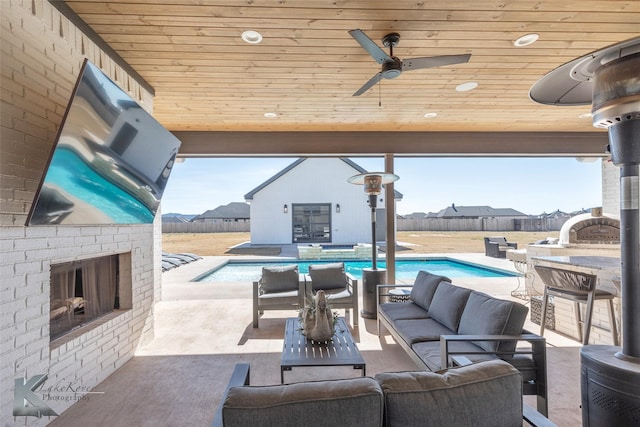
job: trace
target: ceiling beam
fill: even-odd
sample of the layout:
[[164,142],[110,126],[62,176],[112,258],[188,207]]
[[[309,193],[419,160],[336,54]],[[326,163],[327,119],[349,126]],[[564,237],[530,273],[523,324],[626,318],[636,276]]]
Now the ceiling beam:
[[174,135],[182,141],[179,157],[291,156],[375,156],[389,154],[404,156],[465,157],[471,156],[505,157],[604,157],[609,135],[605,132],[423,132],[234,132],[208,131],[173,131]]

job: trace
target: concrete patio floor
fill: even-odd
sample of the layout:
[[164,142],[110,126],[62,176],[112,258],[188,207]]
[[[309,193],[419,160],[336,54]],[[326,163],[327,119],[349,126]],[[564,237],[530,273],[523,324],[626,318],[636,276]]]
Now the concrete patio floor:
[[[260,329],[252,328],[251,283],[226,283],[222,284],[189,282],[195,277],[226,261],[226,257],[207,257],[201,260],[163,273],[162,300],[155,306],[155,339],[138,350],[133,358],[93,390],[102,392],[77,403],[52,421],[51,426],[210,426],[235,362],[251,363],[251,385],[279,384],[280,380],[280,360],[285,317],[297,316],[295,311],[266,312],[260,321]],[[545,333],[548,345],[549,418],[560,426],[581,426],[579,352],[581,345],[577,341],[549,331]],[[376,321],[360,318],[360,327],[351,331],[367,364],[367,376],[373,376],[380,372],[411,370],[418,368],[388,334],[378,338]],[[504,299],[513,299],[510,294],[519,284],[516,277],[492,279],[484,278],[454,279],[454,284],[480,290]],[[481,254],[442,254],[515,272],[510,261],[489,258]],[[286,381],[313,379],[326,373],[295,368]],[[335,374],[339,376],[359,375],[360,371],[347,369]],[[525,395],[525,401],[535,407],[535,397]],[[539,326],[528,322],[527,329],[538,331]]]

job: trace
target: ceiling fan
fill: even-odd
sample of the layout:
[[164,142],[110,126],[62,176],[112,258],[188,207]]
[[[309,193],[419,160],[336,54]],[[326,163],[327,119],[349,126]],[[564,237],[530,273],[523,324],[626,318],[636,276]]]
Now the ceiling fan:
[[437,56],[416,58],[401,60],[393,55],[393,49],[398,43],[401,36],[397,33],[391,33],[384,36],[382,40],[383,45],[389,48],[389,55],[384,51],[375,43],[361,30],[355,29],[348,32],[369,54],[375,61],[382,65],[381,71],[376,74],[357,91],[352,96],[358,96],[362,94],[382,79],[392,79],[397,77],[404,71],[409,71],[414,70],[468,62],[471,54]]

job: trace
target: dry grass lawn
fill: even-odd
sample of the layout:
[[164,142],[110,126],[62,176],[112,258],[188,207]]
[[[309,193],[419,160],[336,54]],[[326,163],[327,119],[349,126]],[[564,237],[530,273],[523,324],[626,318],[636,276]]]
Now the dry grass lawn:
[[[404,253],[411,251],[418,253],[471,253],[475,252],[484,253],[484,236],[505,236],[509,242],[517,242],[519,248],[525,248],[527,244],[551,236],[557,237],[558,232],[441,232],[419,231],[405,231],[397,233],[397,240],[400,246],[399,252]],[[175,233],[163,234],[163,251],[175,253],[187,252],[205,256],[216,256],[233,255],[231,248],[242,243],[250,241],[249,232],[235,232],[233,233]],[[252,254],[259,255],[260,250],[256,249]],[[263,255],[269,255],[266,250]]]

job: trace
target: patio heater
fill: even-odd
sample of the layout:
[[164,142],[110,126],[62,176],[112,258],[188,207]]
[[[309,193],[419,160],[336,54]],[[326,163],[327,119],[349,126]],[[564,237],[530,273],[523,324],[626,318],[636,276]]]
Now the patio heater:
[[555,105],[592,105],[593,126],[608,129],[609,143],[607,148],[615,165],[620,167],[621,293],[622,325],[622,348],[600,345],[585,345],[581,351],[582,418],[584,426],[621,426],[640,425],[640,225],[639,176],[640,154],[640,36],[599,50],[565,64],[540,79],[530,90],[530,98],[539,103]]
[[400,178],[395,174],[381,172],[373,172],[356,175],[347,179],[349,183],[360,185],[364,185],[364,190],[368,197],[368,201],[371,211],[372,257],[372,268],[364,268],[362,272],[363,284],[363,307],[361,314],[363,318],[377,319],[377,285],[386,282],[386,269],[377,269],[376,222],[377,197],[382,192],[382,185],[392,183]]

